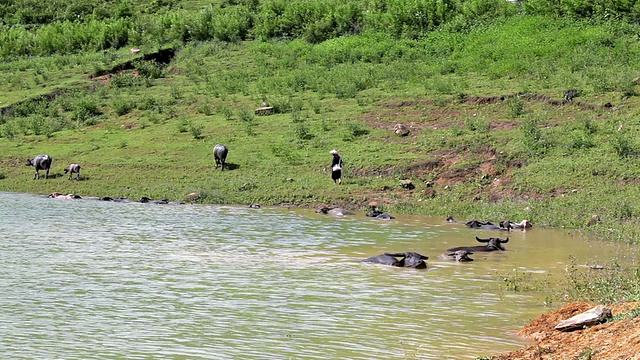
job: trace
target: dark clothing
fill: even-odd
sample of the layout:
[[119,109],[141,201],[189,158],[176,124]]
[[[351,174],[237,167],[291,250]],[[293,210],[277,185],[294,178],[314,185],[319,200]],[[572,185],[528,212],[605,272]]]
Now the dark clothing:
[[333,156],[332,165],[331,164],[332,170],[332,177],[333,181],[341,179],[342,165],[342,160],[340,156]]

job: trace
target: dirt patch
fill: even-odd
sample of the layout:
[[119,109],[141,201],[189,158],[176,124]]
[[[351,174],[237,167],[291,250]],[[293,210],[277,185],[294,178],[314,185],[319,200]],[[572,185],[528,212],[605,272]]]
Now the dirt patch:
[[[579,302],[568,304],[554,311],[542,315],[528,324],[518,332],[520,336],[535,341],[535,343],[523,349],[493,357],[494,360],[508,360],[543,359],[549,360],[582,359],[596,359],[619,360],[640,359],[640,318],[630,318],[609,322],[588,328],[571,332],[563,332],[553,329],[561,321],[588,310],[597,305],[592,303]],[[624,314],[640,306],[639,302],[632,302],[613,305],[607,305],[612,311],[613,316]]]

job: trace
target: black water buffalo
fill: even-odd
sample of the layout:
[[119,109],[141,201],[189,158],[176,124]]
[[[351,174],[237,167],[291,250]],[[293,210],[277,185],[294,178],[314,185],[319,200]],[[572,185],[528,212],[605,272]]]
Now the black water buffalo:
[[49,173],[50,168],[53,160],[50,156],[45,154],[46,155],[38,155],[32,159],[27,159],[26,166],[31,166],[35,167],[35,173],[33,179],[40,179],[39,170],[45,170],[45,179],[48,179]]
[[466,225],[466,226],[473,229],[477,229],[496,230],[506,230],[506,229],[492,223],[488,221],[486,222],[481,222],[476,220],[472,220],[464,224]]
[[446,260],[453,260],[457,262],[466,262],[473,261],[473,259],[468,256],[473,254],[472,252],[465,250],[458,250],[456,251],[451,253],[438,255],[438,258]]
[[226,163],[226,159],[228,154],[228,148],[225,146],[220,144],[216,144],[213,150],[214,159],[216,164],[215,167],[221,166],[221,171],[223,171]]
[[[470,228],[474,229],[497,230],[505,230],[509,231],[511,228],[507,226],[514,223],[507,221],[502,221],[498,226],[489,221],[483,222],[476,220],[470,220],[472,221],[465,222],[464,225]],[[446,219],[447,222],[452,223],[459,223],[452,216],[448,216]]]
[[493,238],[483,239],[476,237],[477,242],[487,243],[483,246],[463,246],[446,249],[450,252],[453,252],[461,250],[465,250],[471,252],[487,252],[499,250],[503,251],[506,250],[501,244],[509,242],[509,237],[503,240],[498,238]]
[[390,219],[395,219],[395,217],[385,212],[378,210],[374,209],[364,214],[368,217],[371,217],[377,219],[389,220]]
[[406,252],[402,253],[385,253],[381,255],[370,257],[363,260],[363,262],[372,263],[395,266],[398,267],[407,267],[419,269],[424,269],[428,266],[425,261],[428,257],[415,252]]
[[72,177],[74,173],[77,174],[77,179],[79,182],[80,178],[80,174],[81,166],[78,164],[70,164],[64,171],[65,175],[67,173],[69,173],[69,180],[72,180]]
[[316,213],[333,215],[337,216],[354,215],[356,214],[353,212],[339,207],[335,208],[322,207],[317,210],[316,209]]

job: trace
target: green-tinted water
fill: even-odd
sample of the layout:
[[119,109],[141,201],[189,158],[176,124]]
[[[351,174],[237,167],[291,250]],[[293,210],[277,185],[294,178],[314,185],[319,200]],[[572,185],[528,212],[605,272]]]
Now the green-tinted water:
[[[476,245],[475,236],[487,237],[498,232],[471,230],[433,218],[400,215],[397,220],[381,221],[359,216],[339,219],[299,209],[253,209],[220,206],[129,204],[83,200],[65,201],[24,194],[0,193],[0,358],[15,359],[469,359],[519,348],[523,343],[514,334],[524,323],[545,311],[540,295],[508,292],[500,277],[515,270],[560,275],[573,256],[584,263],[608,258],[623,251],[613,244],[585,242],[562,232],[540,229],[511,233],[506,252],[473,255],[475,262],[457,264],[435,258],[447,248],[460,245]],[[384,252],[417,251],[430,257],[428,270],[405,269],[360,263],[359,259]]]

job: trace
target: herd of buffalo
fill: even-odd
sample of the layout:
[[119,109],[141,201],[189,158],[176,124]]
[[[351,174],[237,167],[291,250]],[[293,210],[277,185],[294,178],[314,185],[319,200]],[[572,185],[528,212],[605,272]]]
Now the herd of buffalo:
[[[506,251],[505,247],[502,245],[508,242],[510,238],[503,239],[496,237],[484,238],[480,238],[476,236],[476,240],[485,245],[467,246],[460,246],[447,249],[447,253],[437,255],[439,259],[456,261],[457,262],[465,262],[474,261],[469,256],[476,252]],[[387,252],[361,260],[366,263],[370,263],[401,267],[420,269],[428,268],[425,261],[429,257],[416,252],[404,252],[396,253]],[[482,222],[475,220],[464,222],[465,226],[474,229],[499,230],[509,232],[515,229],[525,230],[534,226],[527,220],[523,220],[518,223],[506,220],[501,222],[497,225],[490,222]],[[327,214],[336,216],[355,215],[354,212],[337,207],[335,208],[322,207],[315,211],[321,214]],[[371,209],[364,215],[377,219],[393,219],[393,216],[379,210],[375,206],[371,206]],[[445,220],[450,223],[458,223],[453,217],[449,217]]]
[[[437,258],[459,262],[474,261],[469,256],[476,252],[483,252],[502,251],[507,250],[501,245],[508,242],[509,238],[503,239],[492,237],[484,239],[476,236],[476,240],[485,245],[467,246],[460,246],[447,249],[447,253],[441,254]],[[428,266],[425,261],[429,257],[415,252],[405,252],[395,253],[387,252],[382,254],[364,259],[363,262],[418,269],[424,269]],[[473,220],[464,223],[467,227],[475,229],[500,230],[508,232],[514,229],[525,230],[533,226],[527,219],[517,223],[505,220],[496,225],[490,222],[482,222]],[[33,179],[40,179],[40,170],[45,171],[45,178],[49,178],[49,173],[53,160],[49,155],[43,154],[27,160],[26,166],[33,166],[35,170]],[[220,166],[222,171],[224,170],[228,153],[228,147],[219,144],[214,147],[213,152],[216,168]],[[335,208],[321,207],[316,212],[322,214],[328,214],[338,216],[355,215],[354,212],[337,207]],[[395,217],[372,206],[370,211],[366,212],[366,216],[377,219],[388,220]],[[76,173],[76,179],[80,181],[80,165],[73,163],[64,170],[65,174],[69,173],[70,181]],[[51,193],[49,197],[64,199],[78,199],[82,197],[73,194],[65,195],[58,193]],[[182,202],[171,202],[167,200],[154,200],[143,196],[138,202],[165,204]],[[110,201],[127,201],[127,199],[114,199],[107,197],[98,197],[94,199]],[[448,217],[446,222],[458,223],[453,217]],[[260,209],[260,205],[250,205],[249,208]]]
[[[53,162],[53,158],[47,154],[41,154],[27,160],[25,166],[34,166],[35,170],[33,179],[36,180],[40,178],[40,170],[45,171],[45,179],[48,179],[51,166]],[[228,148],[224,145],[218,144],[214,146],[213,152],[215,163],[215,167],[221,166],[221,170],[224,170],[228,153]],[[65,174],[69,173],[69,179],[71,180],[74,174],[76,174],[76,179],[80,181],[80,175],[81,165],[72,162],[64,171]]]

